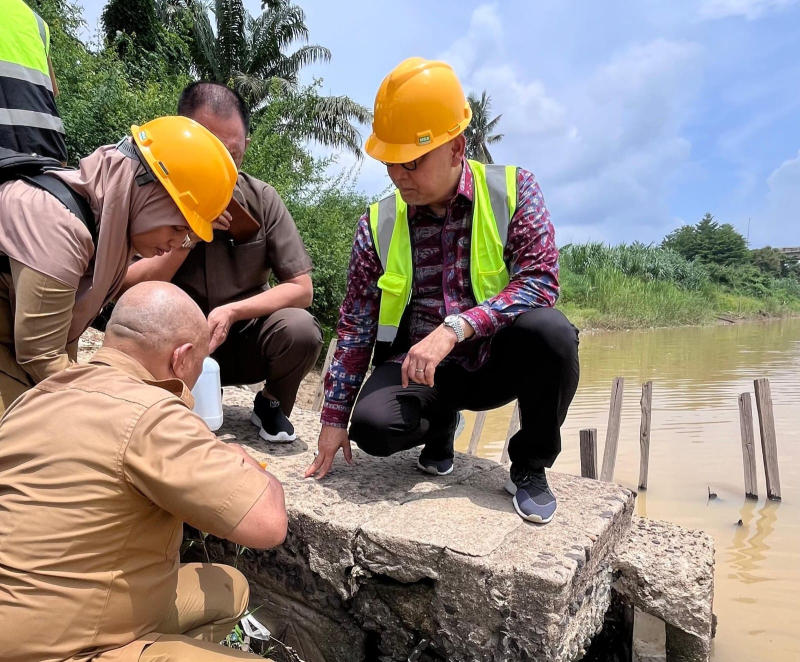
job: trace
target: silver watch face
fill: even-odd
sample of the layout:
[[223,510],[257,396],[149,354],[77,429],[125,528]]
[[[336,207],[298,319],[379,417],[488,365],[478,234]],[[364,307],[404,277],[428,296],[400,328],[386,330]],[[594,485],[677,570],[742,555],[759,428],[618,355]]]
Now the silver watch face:
[[457,315],[449,315],[445,317],[444,322],[445,324],[449,325],[460,322]]

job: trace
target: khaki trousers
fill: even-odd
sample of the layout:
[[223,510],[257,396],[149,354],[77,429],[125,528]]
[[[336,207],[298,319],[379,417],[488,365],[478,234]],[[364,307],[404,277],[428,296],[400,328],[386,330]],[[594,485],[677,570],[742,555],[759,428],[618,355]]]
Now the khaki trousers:
[[10,263],[11,273],[0,274],[0,416],[13,401],[38,382],[67,367],[77,358],[77,342],[67,345],[76,293],[74,289],[52,278],[30,268],[12,259]]
[[[181,565],[178,574],[175,604],[155,633],[144,638],[149,643],[135,642],[124,648],[140,648],[139,662],[225,662],[229,660],[264,660],[257,656],[217,645],[230,633],[246,611],[249,599],[249,588],[246,578],[237,570],[228,565],[191,563]],[[130,657],[120,654],[123,650],[109,651],[94,658],[98,662],[126,660]]]

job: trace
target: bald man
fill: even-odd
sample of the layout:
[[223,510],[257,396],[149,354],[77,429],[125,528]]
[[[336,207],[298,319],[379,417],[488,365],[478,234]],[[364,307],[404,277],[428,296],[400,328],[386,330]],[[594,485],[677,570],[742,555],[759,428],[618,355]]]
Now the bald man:
[[[239,446],[221,443],[193,411],[189,389],[196,383],[209,347],[209,328],[198,306],[177,287],[164,283],[145,283],[132,288],[120,300],[109,322],[103,347],[88,365],[76,365],[41,382],[15,402],[0,421],[0,646],[3,662],[130,662],[217,661],[260,658],[215,645],[230,632],[248,606],[247,580],[232,567],[213,564],[179,564],[183,522],[250,548],[267,548],[283,543],[287,522],[282,486]],[[23,635],[36,623],[36,636]]]

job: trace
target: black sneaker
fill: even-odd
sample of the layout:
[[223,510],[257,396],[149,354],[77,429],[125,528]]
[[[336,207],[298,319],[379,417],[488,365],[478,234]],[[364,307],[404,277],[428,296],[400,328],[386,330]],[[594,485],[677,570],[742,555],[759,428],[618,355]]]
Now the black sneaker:
[[512,502],[517,513],[524,519],[528,521],[545,524],[551,521],[555,513],[557,506],[556,499],[549,487],[544,470],[537,471],[531,470],[518,470],[512,465],[510,478],[505,488],[513,496]]
[[434,460],[423,458],[421,455],[418,460],[417,467],[421,470],[429,474],[439,476],[444,476],[452,473],[454,466],[454,462],[452,458],[443,460]]
[[452,412],[453,420],[452,427],[450,432],[445,431],[428,440],[418,458],[417,467],[426,473],[436,476],[444,476],[452,473],[454,466],[454,438],[457,433],[459,418],[464,418],[460,412]]
[[267,441],[275,443],[289,443],[297,438],[292,424],[282,411],[279,401],[267,399],[260,391],[255,397],[251,421],[260,428],[259,437]]

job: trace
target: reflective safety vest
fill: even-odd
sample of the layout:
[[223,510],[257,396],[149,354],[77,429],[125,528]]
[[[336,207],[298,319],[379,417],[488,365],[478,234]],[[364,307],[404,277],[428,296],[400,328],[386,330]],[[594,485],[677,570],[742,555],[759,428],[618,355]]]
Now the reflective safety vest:
[[66,162],[67,152],[64,137],[64,127],[56,106],[48,65],[49,43],[49,30],[47,24],[21,0],[0,0],[0,93],[0,146],[20,152],[50,157]]
[[[509,274],[503,258],[509,225],[517,207],[517,168],[513,166],[486,165],[470,160],[469,164],[473,177],[473,201],[470,255],[470,274],[472,287],[476,302],[480,303],[499,293],[509,282]],[[377,284],[381,291],[377,342],[391,342],[395,339],[405,310],[411,298],[414,268],[406,203],[402,200],[399,190],[369,207],[369,215],[372,237],[384,271]]]

